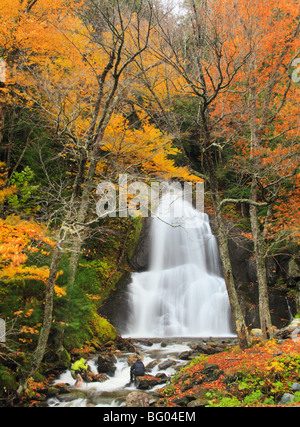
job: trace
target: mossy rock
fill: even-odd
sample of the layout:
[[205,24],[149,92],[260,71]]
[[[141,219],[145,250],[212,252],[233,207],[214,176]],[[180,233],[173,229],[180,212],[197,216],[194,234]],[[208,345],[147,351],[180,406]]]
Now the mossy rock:
[[91,327],[94,337],[94,342],[95,338],[99,343],[99,344],[106,345],[109,343],[113,343],[117,339],[117,335],[118,335],[116,330],[107,320],[102,317],[95,315],[91,322]]

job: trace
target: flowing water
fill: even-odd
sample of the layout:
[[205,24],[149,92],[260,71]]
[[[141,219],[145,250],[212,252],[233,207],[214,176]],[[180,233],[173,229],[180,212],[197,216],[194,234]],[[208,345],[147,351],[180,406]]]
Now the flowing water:
[[[187,338],[176,339],[172,337],[232,337],[230,305],[224,280],[221,273],[217,242],[211,231],[208,216],[197,211],[176,192],[169,192],[163,198],[152,224],[151,263],[149,271],[133,274],[129,292],[130,302],[128,328],[126,336],[135,337],[161,337],[163,342],[167,336],[167,345],[158,342],[149,347],[137,344],[138,350],[143,353],[145,366],[154,360],[160,360],[147,372],[152,376],[162,372],[169,376],[186,363],[180,360],[180,353],[191,349]],[[125,405],[126,396],[136,388],[128,385],[130,377],[130,368],[127,362],[128,353],[119,354],[115,374],[103,383],[84,384],[79,391],[48,400],[49,406],[92,406],[113,407]],[[60,376],[55,383],[74,383],[69,370]],[[165,370],[159,368],[160,363],[172,359],[175,365]],[[97,374],[96,358],[88,361],[93,372]]]
[[231,314],[229,301],[224,279],[221,274],[217,242],[211,230],[208,216],[194,209],[192,205],[183,199],[181,193],[169,191],[162,199],[152,225],[151,262],[149,271],[132,275],[132,282],[129,288],[130,317],[126,336],[135,337],[205,337],[210,336],[219,337],[231,335]]
[[[115,374],[106,381],[102,383],[85,383],[78,389],[73,387],[73,392],[55,398],[49,399],[48,404],[51,407],[87,407],[91,406],[102,407],[118,407],[124,405],[126,400],[126,396],[133,391],[137,391],[134,385],[127,386],[130,380],[130,367],[127,362],[128,353],[123,353],[118,356]],[[136,344],[136,347],[143,357],[143,363],[147,366],[151,362],[156,361],[155,366],[148,370],[147,373],[154,376],[159,373],[165,373],[168,377],[173,375],[179,367],[183,366],[187,363],[179,359],[180,354],[191,349],[189,343],[170,341],[167,346],[163,345],[159,342],[155,343],[150,347],[142,344]],[[68,384],[72,387],[75,382],[71,375],[70,371],[65,371],[54,383],[54,385],[61,383]],[[96,362],[97,358],[88,360],[88,363],[93,373],[97,374],[97,366]],[[172,360],[174,365],[166,369],[160,369],[159,365],[167,360]],[[157,388],[164,387],[160,385],[147,392],[153,392]]]

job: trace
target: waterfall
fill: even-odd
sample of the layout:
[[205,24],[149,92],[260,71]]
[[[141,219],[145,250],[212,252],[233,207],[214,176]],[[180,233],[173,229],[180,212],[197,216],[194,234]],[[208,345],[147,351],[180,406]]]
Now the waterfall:
[[152,222],[151,259],[149,271],[132,275],[132,281],[129,287],[129,306],[130,316],[127,335],[133,337],[188,337],[231,336],[231,314],[229,301],[224,279],[221,273],[218,248],[216,239],[212,233],[207,215],[199,212],[178,193],[170,191],[162,198],[156,214]]

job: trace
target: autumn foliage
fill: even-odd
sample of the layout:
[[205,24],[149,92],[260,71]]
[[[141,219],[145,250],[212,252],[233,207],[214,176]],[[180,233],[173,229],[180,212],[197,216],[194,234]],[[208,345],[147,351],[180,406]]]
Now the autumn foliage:
[[[205,210],[215,217],[219,240],[222,244],[221,256],[228,288],[235,291],[234,277],[230,272],[230,258],[227,250],[227,223],[242,227],[242,235],[253,240],[257,271],[265,266],[267,258],[285,254],[295,255],[299,247],[300,212],[299,147],[299,83],[292,78],[294,60],[300,57],[299,0],[240,0],[188,1],[182,17],[166,12],[162,2],[121,0],[0,0],[0,59],[5,65],[5,77],[0,86],[0,316],[16,322],[20,335],[14,348],[30,343],[30,353],[39,335],[40,346],[34,366],[41,365],[49,341],[55,347],[81,346],[96,333],[91,326],[97,318],[97,310],[124,272],[130,272],[129,262],[142,227],[138,219],[99,219],[96,214],[97,184],[101,181],[117,182],[120,174],[128,174],[128,184],[134,181],[206,181]],[[208,360],[235,375],[248,358],[255,369],[272,371],[268,355],[276,348],[271,344],[256,353],[242,353],[218,359],[216,355]],[[215,384],[206,384],[205,388],[229,391],[223,377]],[[294,356],[299,346],[288,343],[283,349]],[[190,370],[191,375],[197,375],[203,364]],[[236,323],[245,332],[241,317]]]
[[[220,407],[246,407],[277,406],[284,393],[291,392],[291,385],[299,379],[300,360],[299,356],[300,350],[299,340],[289,340],[282,344],[272,341],[264,345],[258,343],[250,349],[243,351],[237,348],[233,348],[219,354],[208,356],[202,356],[192,361],[189,367],[183,368],[179,375],[174,376],[170,385],[160,391],[163,396],[160,402],[162,406],[177,406],[175,402],[185,397],[188,401],[189,395],[193,398],[200,396],[202,405]],[[215,370],[216,379],[208,378],[205,374],[208,369]]]

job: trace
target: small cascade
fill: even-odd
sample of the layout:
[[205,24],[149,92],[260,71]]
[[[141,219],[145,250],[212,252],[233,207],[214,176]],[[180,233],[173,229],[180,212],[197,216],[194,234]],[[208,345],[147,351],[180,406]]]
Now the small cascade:
[[207,215],[199,212],[176,191],[171,191],[163,196],[152,224],[151,258],[150,271],[132,274],[132,282],[129,287],[129,307],[130,317],[126,336],[135,337],[178,337],[231,336],[231,314],[229,301],[224,279],[221,273],[218,247],[216,239],[212,233]]

